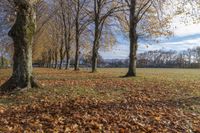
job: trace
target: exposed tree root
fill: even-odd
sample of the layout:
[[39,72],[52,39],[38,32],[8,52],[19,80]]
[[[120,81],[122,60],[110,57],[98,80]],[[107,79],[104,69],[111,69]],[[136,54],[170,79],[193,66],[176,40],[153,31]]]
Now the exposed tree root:
[[23,83],[19,81],[19,83],[15,78],[11,77],[10,79],[3,84],[0,88],[0,92],[2,93],[6,93],[10,92],[17,91],[27,90],[33,88],[41,88],[41,85],[34,80],[36,79],[32,78],[30,79],[30,83],[28,82]]
[[76,69],[73,70],[75,71],[80,71],[80,68],[76,68]]
[[133,72],[129,72],[123,77],[136,77],[136,74],[132,73]]

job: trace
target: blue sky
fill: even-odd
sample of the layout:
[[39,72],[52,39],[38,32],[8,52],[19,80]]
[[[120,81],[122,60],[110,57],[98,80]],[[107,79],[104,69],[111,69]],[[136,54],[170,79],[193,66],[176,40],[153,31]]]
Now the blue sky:
[[[174,16],[171,22],[171,31],[173,32],[173,36],[168,37],[168,40],[167,38],[158,43],[151,43],[151,45],[146,42],[139,42],[138,54],[139,53],[151,50],[161,50],[159,49],[166,50],[175,50],[179,51],[186,50],[189,48],[193,48],[199,46],[200,46],[200,23],[194,23],[196,19],[200,18],[200,12],[196,6],[190,4],[185,5],[184,9],[187,9],[189,13],[184,13],[180,15]],[[111,51],[104,52],[100,52],[104,59],[127,59],[129,54],[129,41],[125,39],[122,37],[119,42],[115,45]],[[171,6],[170,7],[166,7],[166,11],[170,13],[172,15],[175,10],[176,12],[177,7]],[[181,1],[182,3],[182,0],[176,0],[172,1],[177,3]],[[193,14],[195,13],[196,15]]]
[[[189,48],[193,48],[199,46],[200,46],[200,24],[187,24],[182,23],[181,23],[178,19],[174,20],[172,24],[174,28],[173,29],[174,35],[158,43],[154,43],[150,45],[149,44],[144,42],[140,43],[139,42],[139,47],[138,52],[142,52],[150,50],[158,50],[162,49],[167,50],[175,50],[179,51],[188,49]],[[106,59],[124,59],[128,58],[129,52],[129,42],[125,39],[122,37],[119,42],[115,45],[111,51],[101,52],[101,55]]]

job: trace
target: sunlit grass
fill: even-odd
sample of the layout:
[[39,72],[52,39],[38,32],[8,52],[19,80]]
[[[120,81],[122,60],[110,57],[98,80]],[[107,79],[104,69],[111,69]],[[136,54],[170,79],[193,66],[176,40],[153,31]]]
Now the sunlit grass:
[[[158,100],[174,100],[185,99],[193,97],[200,97],[200,70],[198,69],[138,69],[138,76],[131,78],[122,78],[126,73],[128,69],[122,68],[100,68],[97,73],[90,73],[90,70],[82,70],[77,72],[72,70],[60,70],[39,68],[34,69],[34,75],[43,86],[43,88],[29,90],[25,92],[20,92],[7,96],[0,96],[0,105],[8,106],[13,105],[26,104],[47,98],[52,100],[52,102],[57,100],[62,97],[73,98],[83,96],[93,98],[100,100],[115,100],[115,101],[124,99],[124,94],[128,94],[131,90],[135,93],[142,90],[153,98],[161,98]],[[0,82],[1,84],[8,78],[12,71],[8,69],[0,69]],[[195,110],[199,110],[200,107],[196,107],[195,103]],[[194,99],[194,103],[199,102]],[[190,108],[189,106],[186,108]]]

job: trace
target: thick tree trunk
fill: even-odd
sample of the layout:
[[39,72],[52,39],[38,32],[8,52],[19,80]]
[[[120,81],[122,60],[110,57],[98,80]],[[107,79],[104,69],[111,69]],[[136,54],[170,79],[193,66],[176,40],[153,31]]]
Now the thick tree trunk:
[[137,42],[138,38],[136,29],[137,27],[137,18],[135,17],[136,5],[136,0],[132,0],[131,2],[130,13],[130,29],[129,33],[130,41],[130,48],[129,63],[129,68],[128,72],[126,76],[136,76],[136,72],[137,56]]
[[4,91],[11,91],[15,89],[26,89],[34,87],[38,87],[38,85],[34,82],[32,74],[32,45],[33,37],[36,27],[36,23],[35,18],[36,20],[36,16],[32,3],[28,0],[19,0],[15,1],[16,8],[18,6],[16,22],[15,23],[11,29],[9,33],[9,36],[13,38],[14,43],[14,47],[13,66],[13,72],[11,78],[5,83],[1,86],[1,90]]

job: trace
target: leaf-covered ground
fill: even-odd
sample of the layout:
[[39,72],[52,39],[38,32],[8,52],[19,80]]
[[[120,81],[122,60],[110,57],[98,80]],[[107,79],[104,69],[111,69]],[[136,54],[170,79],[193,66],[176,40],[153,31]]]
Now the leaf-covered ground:
[[[13,94],[0,95],[0,132],[4,133],[27,132],[39,132],[52,133],[57,132],[59,133],[94,132],[110,133],[115,132],[126,133],[133,132],[137,133],[146,132],[161,132],[200,133],[200,70],[180,69],[138,69],[139,73],[138,77],[134,78],[121,78],[125,73],[127,69],[102,69],[97,73],[93,74],[86,70],[83,70],[78,72],[61,70],[45,69],[36,69],[34,72],[38,80],[43,86],[43,88],[30,90],[22,92],[18,92]],[[11,70],[0,70],[0,85],[9,77],[10,71]]]

